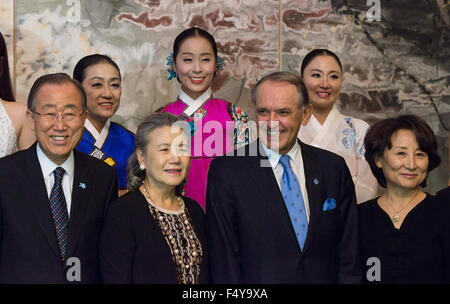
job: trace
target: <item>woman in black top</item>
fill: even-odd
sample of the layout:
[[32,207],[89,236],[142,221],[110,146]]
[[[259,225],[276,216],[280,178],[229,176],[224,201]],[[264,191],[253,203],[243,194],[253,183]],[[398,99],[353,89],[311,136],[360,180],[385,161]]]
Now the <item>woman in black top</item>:
[[448,206],[432,196],[422,191],[420,187],[425,187],[427,174],[440,164],[436,140],[432,130],[421,118],[411,115],[406,115],[396,118],[386,119],[375,124],[370,128],[365,138],[366,158],[374,175],[381,186],[386,188],[386,192],[382,196],[359,205],[358,210],[360,230],[362,262],[366,281],[372,283],[442,283],[449,282],[450,272],[450,226],[447,219],[449,214]]
[[183,122],[171,113],[152,113],[139,125],[136,135],[136,150],[130,159],[128,167],[128,180],[130,192],[121,197],[112,203],[106,218],[100,245],[100,255],[102,276],[105,283],[180,283],[184,284],[207,283],[207,258],[205,242],[204,217],[203,210],[198,203],[181,195],[182,184],[188,172],[190,161],[188,142],[189,135],[184,134],[182,127]]

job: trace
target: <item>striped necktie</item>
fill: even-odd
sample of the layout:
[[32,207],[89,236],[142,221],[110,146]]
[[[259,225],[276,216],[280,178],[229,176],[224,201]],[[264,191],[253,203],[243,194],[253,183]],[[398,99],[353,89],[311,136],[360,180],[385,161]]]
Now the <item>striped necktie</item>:
[[53,217],[56,233],[61,255],[63,262],[65,259],[68,236],[68,228],[69,218],[68,213],[67,206],[61,182],[64,175],[65,171],[62,167],[57,167],[53,172],[55,179],[54,184],[51,191],[50,198],[50,205]]

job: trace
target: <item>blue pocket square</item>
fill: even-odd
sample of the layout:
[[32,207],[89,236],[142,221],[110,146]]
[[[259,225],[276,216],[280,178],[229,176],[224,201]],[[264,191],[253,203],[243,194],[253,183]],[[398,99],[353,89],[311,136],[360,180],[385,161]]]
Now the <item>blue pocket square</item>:
[[326,211],[331,210],[336,208],[336,202],[334,198],[327,198],[324,203],[323,206],[322,211]]

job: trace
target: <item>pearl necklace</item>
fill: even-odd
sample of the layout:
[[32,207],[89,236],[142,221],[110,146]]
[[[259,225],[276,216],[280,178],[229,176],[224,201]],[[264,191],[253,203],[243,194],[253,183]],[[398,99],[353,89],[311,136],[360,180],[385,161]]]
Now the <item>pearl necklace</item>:
[[[151,197],[148,192],[147,192],[145,183],[143,183],[143,187],[142,188],[145,196],[156,205],[154,200]],[[180,196],[177,196],[177,200],[181,209],[181,206],[182,208],[183,202]]]
[[[157,220],[159,226],[170,248],[175,264],[179,265],[183,268],[188,269],[193,267],[199,257],[201,260],[202,253],[201,245],[196,237],[190,222],[188,219],[187,208],[184,208],[183,201],[178,195],[177,199],[181,209],[181,215],[184,226],[180,225],[179,231],[183,231],[185,233],[176,233],[182,238],[176,240],[160,212],[155,203],[154,207],[150,202],[154,202],[146,189],[146,185],[144,183],[142,189],[148,201],[149,208],[153,217]],[[184,243],[188,246],[187,252],[191,254],[182,254],[184,250],[180,250],[177,241],[181,244]],[[200,259],[197,264],[202,264]]]

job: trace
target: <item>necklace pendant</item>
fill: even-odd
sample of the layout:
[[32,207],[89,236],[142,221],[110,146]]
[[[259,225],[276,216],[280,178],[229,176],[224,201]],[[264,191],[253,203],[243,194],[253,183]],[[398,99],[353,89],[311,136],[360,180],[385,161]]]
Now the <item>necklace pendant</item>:
[[395,224],[399,222],[400,220],[399,216],[398,215],[394,215],[393,217],[392,215],[392,222]]

